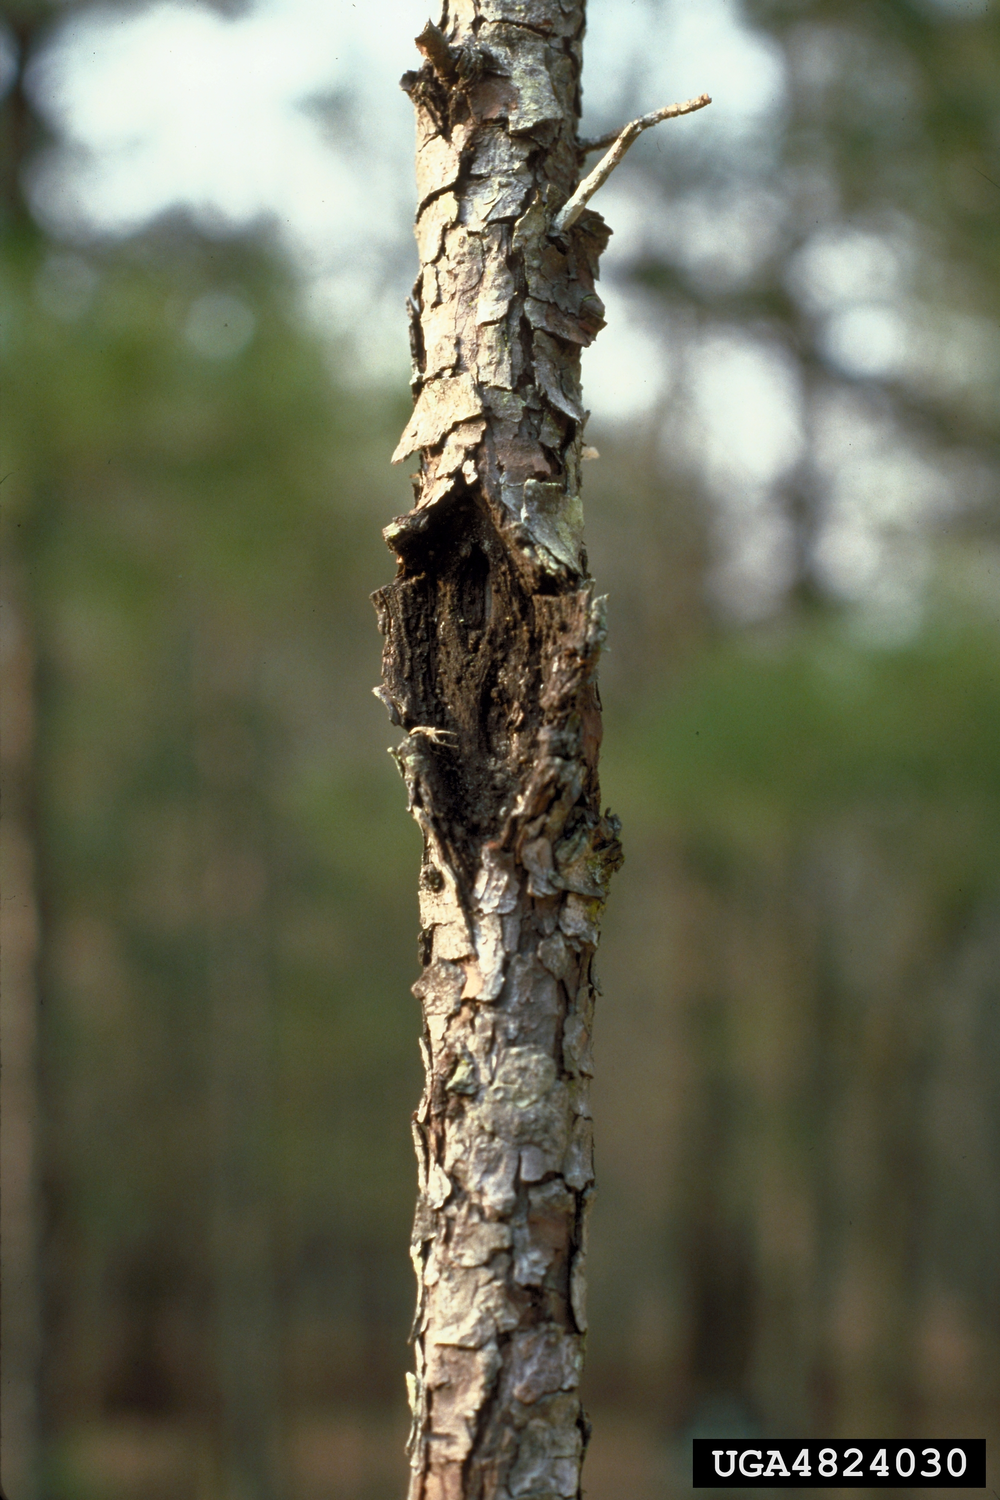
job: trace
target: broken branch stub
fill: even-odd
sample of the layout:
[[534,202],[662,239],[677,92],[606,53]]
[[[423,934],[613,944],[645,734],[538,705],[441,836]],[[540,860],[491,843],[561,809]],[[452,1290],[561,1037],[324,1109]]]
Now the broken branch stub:
[[606,626],[583,546],[580,479],[585,413],[580,385],[580,353],[604,324],[595,284],[609,229],[584,204],[554,233],[578,189],[578,121],[584,0],[452,0],[440,27],[429,23],[416,41],[425,63],[402,80],[416,110],[419,272],[410,304],[415,408],[393,458],[419,454],[414,507],[384,532],[398,559],[397,579],[374,595],[384,642],[381,697],[405,736],[394,752],[422,835],[420,977],[426,1086],[413,1121],[420,1187],[411,1249],[418,1282],[412,1408],[410,1500],[541,1500],[578,1496],[587,1425],[577,1394],[586,1325],[584,1257],[593,1172],[589,1087],[598,928],[609,879],[621,860],[617,819],[601,811],[597,764],[602,722],[595,673]]

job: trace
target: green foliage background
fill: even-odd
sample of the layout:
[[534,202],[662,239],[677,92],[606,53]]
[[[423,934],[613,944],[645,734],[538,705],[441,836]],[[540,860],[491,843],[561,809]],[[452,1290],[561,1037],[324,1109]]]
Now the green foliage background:
[[[3,553],[17,641],[30,660],[35,753],[7,802],[34,842],[41,923],[39,1068],[43,1317],[39,1494],[50,1500],[123,1495],[393,1494],[411,1288],[405,1247],[413,1188],[408,1116],[419,1089],[414,1000],[417,842],[386,747],[393,735],[373,697],[380,648],[367,596],[391,567],[378,528],[408,505],[408,482],[386,464],[408,398],[355,387],[348,348],[327,345],[300,315],[293,271],[268,237],[210,239],[178,216],[119,244],[52,245],[15,202],[4,248]],[[592,1494],[658,1495],[686,1488],[682,1440],[693,1432],[993,1436],[1000,1389],[1000,1114],[1000,565],[997,544],[998,392],[988,372],[951,388],[931,378],[852,382],[826,356],[819,324],[788,292],[788,268],[813,221],[816,177],[836,185],[836,223],[905,212],[919,244],[918,312],[931,332],[956,309],[997,321],[1000,201],[974,179],[997,168],[999,45],[995,5],[971,20],[903,0],[858,4],[749,5],[790,61],[793,108],[762,175],[784,204],[783,234],[748,283],[721,285],[662,254],[626,268],[670,319],[764,331],[791,351],[813,393],[843,385],[943,451],[960,445],[988,476],[988,502],[937,540],[923,625],[897,644],[878,642],[804,570],[779,615],[754,627],[720,623],[705,603],[709,498],[689,465],[667,461],[645,434],[597,436],[603,455],[587,497],[593,568],[612,593],[612,650],[605,669],[607,798],[625,821],[628,859],[608,911],[597,1091],[602,1199],[595,1227],[590,1393],[599,1414]],[[222,294],[253,312],[254,335],[238,353],[210,356],[191,343],[191,311]],[[671,198],[706,174],[695,148],[646,171],[648,189]],[[808,473],[796,501],[805,559],[819,519]],[[714,164],[707,191],[724,202],[740,162]],[[233,1303],[228,1246],[248,1247]],[[266,1416],[241,1447],[239,1419]]]

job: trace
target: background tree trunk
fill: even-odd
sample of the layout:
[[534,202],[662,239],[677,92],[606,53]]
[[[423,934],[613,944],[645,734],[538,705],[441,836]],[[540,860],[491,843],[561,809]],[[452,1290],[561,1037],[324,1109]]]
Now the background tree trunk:
[[397,580],[374,596],[385,643],[381,696],[407,736],[395,753],[424,842],[420,887],[425,1089],[414,1122],[420,1186],[412,1247],[419,1288],[415,1325],[416,1373],[411,1379],[411,1500],[578,1495],[587,1424],[576,1392],[583,1353],[585,1225],[593,1181],[589,1088],[594,954],[607,880],[621,860],[617,820],[600,812],[597,760],[601,729],[595,673],[604,631],[604,605],[588,576],[579,497],[583,423],[578,354],[604,324],[593,282],[609,230],[586,210],[566,234],[552,235],[552,218],[576,187],[584,0],[463,0],[417,38],[426,64],[402,81],[416,108],[419,274],[411,307],[415,408],[394,458],[420,451],[415,507],[385,530],[400,563]]
[[0,1121],[0,1279],[4,1288],[2,1378],[0,1382],[0,1429],[2,1433],[2,1482],[5,1493],[20,1500],[33,1500],[37,1493],[37,1384],[41,1341],[39,1316],[37,1190],[38,1125],[37,1048],[37,976],[38,924],[34,837],[34,652],[23,580],[10,559],[0,570],[0,771],[3,781],[0,928]]
[[210,1236],[213,1268],[218,1484],[226,1500],[279,1500],[282,1495],[280,1367],[274,1259],[272,1165],[274,1058],[272,994],[273,945],[269,919],[267,798],[263,790],[269,765],[266,730],[260,705],[258,650],[246,625],[233,609],[228,620],[199,620],[194,649],[197,764],[201,788],[202,891],[206,938],[206,975],[210,1041],[207,1060],[212,1206]]

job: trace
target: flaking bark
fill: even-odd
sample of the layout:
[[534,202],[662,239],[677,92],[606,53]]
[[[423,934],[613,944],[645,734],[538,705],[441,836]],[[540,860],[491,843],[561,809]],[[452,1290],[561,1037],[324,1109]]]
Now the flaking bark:
[[621,859],[617,819],[601,814],[597,770],[601,725],[595,669],[605,632],[604,605],[588,575],[579,495],[583,423],[578,356],[604,323],[594,284],[609,230],[589,209],[562,236],[552,233],[553,218],[578,184],[581,160],[577,136],[585,0],[450,0],[439,28],[430,24],[416,41],[427,61],[402,81],[416,109],[419,273],[411,304],[414,410],[394,458],[420,452],[414,508],[385,530],[399,561],[397,579],[374,596],[384,640],[382,699],[406,735],[395,753],[424,842],[420,881],[423,1035],[426,1086],[413,1122],[420,1187],[411,1249],[417,1276],[410,1500],[541,1500],[578,1496],[588,1426],[577,1395],[586,1326],[584,1265],[593,1162],[589,1084],[595,983],[592,966],[607,881]]

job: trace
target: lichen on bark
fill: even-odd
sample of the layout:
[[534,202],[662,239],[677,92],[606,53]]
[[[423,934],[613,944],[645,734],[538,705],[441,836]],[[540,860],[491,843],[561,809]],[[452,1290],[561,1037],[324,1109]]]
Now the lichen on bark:
[[385,640],[380,695],[405,736],[395,753],[424,842],[420,889],[424,1089],[413,1123],[419,1190],[411,1251],[418,1281],[412,1407],[410,1500],[554,1500],[577,1496],[588,1425],[577,1394],[584,1344],[586,1220],[594,1182],[589,1086],[598,925],[610,875],[621,861],[617,819],[601,812],[597,767],[602,722],[595,673],[605,632],[604,604],[588,575],[580,498],[583,409],[578,356],[604,323],[595,281],[609,230],[589,209],[561,236],[551,226],[580,180],[578,127],[585,0],[448,0],[439,28],[429,23],[417,41],[425,64],[402,80],[416,111],[419,273],[410,305],[415,406],[394,458],[420,453],[414,507],[384,532],[399,564],[396,580],[373,596]]

